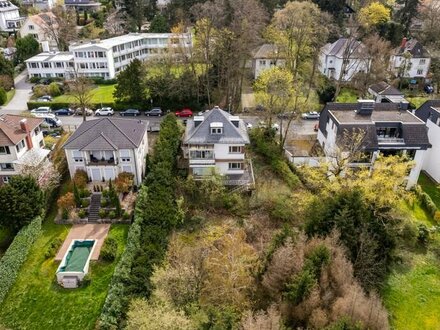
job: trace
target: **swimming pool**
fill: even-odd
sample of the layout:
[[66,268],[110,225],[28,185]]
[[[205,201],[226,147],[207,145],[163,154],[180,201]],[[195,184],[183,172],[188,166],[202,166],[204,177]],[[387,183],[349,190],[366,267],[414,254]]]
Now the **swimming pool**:
[[65,288],[77,288],[84,277],[88,273],[90,261],[96,241],[94,240],[72,240],[72,241],[57,270],[56,274],[58,283]]

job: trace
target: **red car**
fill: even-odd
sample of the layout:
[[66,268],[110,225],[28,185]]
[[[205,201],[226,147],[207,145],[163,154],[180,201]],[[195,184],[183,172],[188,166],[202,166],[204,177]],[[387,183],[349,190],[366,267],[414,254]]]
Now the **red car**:
[[192,110],[188,109],[183,109],[181,110],[176,112],[176,116],[179,117],[192,117],[193,115],[193,114]]

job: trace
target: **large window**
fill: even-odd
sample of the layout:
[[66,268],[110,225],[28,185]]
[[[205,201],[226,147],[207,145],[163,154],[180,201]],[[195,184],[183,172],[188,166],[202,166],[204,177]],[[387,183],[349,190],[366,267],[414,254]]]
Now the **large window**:
[[13,171],[14,169],[14,167],[12,163],[0,163],[0,169],[3,171]]
[[229,170],[242,170],[243,168],[243,163],[239,163],[233,162],[235,163],[228,163],[228,166]]
[[19,152],[25,147],[25,143],[24,140],[22,140],[16,145],[16,149],[18,153]]
[[0,146],[0,154],[10,154],[10,151],[9,146]]
[[229,146],[229,153],[243,153],[243,147],[241,146]]
[[214,154],[212,150],[191,150],[190,153],[190,159],[212,159],[214,158]]
[[398,128],[392,127],[383,127],[377,129],[377,135],[378,137],[387,138],[398,138],[400,137],[400,133]]

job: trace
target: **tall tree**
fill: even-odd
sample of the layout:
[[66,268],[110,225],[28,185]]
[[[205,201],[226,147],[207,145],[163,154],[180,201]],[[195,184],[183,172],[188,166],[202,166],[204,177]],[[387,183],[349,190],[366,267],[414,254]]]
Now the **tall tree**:
[[124,10],[129,16],[137,30],[140,32],[143,25],[147,19],[149,20],[153,18],[156,11],[156,0],[124,0],[123,5]]
[[404,26],[404,30],[405,34],[408,34],[410,29],[413,18],[417,17],[418,13],[418,9],[420,4],[420,0],[401,0],[397,2],[402,5],[402,8],[397,11],[396,15],[398,19],[399,22]]
[[45,19],[42,28],[44,32],[48,37],[56,42],[57,46],[60,51],[67,51],[68,49],[69,43],[77,37],[76,13],[74,9],[65,9],[61,6],[57,6],[52,9],[53,15],[47,15],[47,19]]
[[390,14],[391,10],[382,4],[378,2],[372,2],[367,6],[362,8],[359,12],[358,18],[359,22],[364,28],[369,29],[381,23],[387,22],[390,18]]
[[164,16],[160,14],[156,14],[151,22],[149,29],[149,32],[152,33],[166,33],[170,31],[170,28],[166,19],[165,16]]
[[86,121],[86,109],[90,106],[91,100],[93,96],[92,92],[93,86],[89,78],[80,74],[75,71],[75,75],[74,79],[69,82],[69,94],[73,97],[75,101],[75,105],[78,106],[82,113],[83,121]]
[[440,46],[440,41],[438,36],[440,35],[440,19],[439,21],[440,13],[440,2],[431,0],[424,0],[420,6],[420,17],[423,22],[423,27],[421,33],[420,32],[421,40],[425,46],[429,45],[436,46]]
[[16,54],[16,58],[18,62],[22,62],[35,55],[39,52],[39,44],[37,40],[31,35],[28,35],[23,38],[18,38],[16,42],[16,47],[17,49]]
[[142,103],[145,98],[145,85],[144,81],[146,72],[145,71],[141,61],[135,58],[126,68],[126,69],[119,73],[117,77],[117,84],[114,92],[114,96],[120,101],[125,102],[129,102],[137,105]]
[[43,194],[38,185],[35,179],[29,176],[13,176],[8,184],[3,185],[0,189],[0,225],[10,228],[16,232],[17,232],[24,226],[30,223],[37,215],[41,214],[43,206]]

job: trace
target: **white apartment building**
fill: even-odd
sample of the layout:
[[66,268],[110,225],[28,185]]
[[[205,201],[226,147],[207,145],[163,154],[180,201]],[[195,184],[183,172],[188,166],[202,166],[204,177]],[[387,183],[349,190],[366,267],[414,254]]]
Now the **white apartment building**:
[[24,6],[36,8],[38,10],[42,11],[46,10],[50,10],[55,6],[56,2],[55,0],[22,0],[22,3]]
[[69,52],[43,52],[25,61],[28,70],[28,74],[29,78],[36,77],[50,77],[69,78],[73,76],[74,68],[74,56]]
[[[90,77],[100,77],[106,79],[114,79],[118,73],[126,68],[131,61],[136,58],[143,61],[154,59],[163,56],[174,51],[177,56],[189,56],[188,50],[192,45],[191,33],[178,34],[164,33],[133,33],[127,35],[101,40],[96,40],[89,42],[72,44],[69,48],[69,54],[73,57],[74,67],[77,73]],[[27,60],[27,64],[29,77],[38,75],[45,76],[50,73],[52,78],[60,73],[61,67],[46,66],[45,62],[53,62],[53,60],[45,58],[40,54]],[[53,69],[52,71],[40,72],[41,67]]]
[[[401,74],[406,78],[426,78],[429,71],[431,60],[429,52],[424,48],[420,42],[415,39],[408,40],[404,37],[400,46],[394,50],[390,60],[390,67],[393,73],[397,76]],[[408,62],[407,66],[407,70],[403,70],[403,66],[405,66],[405,60]],[[405,56],[410,58],[406,60]]]
[[24,21],[24,17],[20,17],[19,11],[18,7],[14,5],[14,4],[7,0],[0,0],[0,30],[2,31],[13,32],[18,31],[20,27],[22,22]]
[[108,118],[99,119],[83,122],[79,127],[69,138],[63,146],[67,159],[70,175],[72,178],[77,170],[83,170],[87,172],[88,176],[92,181],[113,180],[117,177],[119,173],[126,172],[134,174],[134,183],[140,185],[145,174],[145,159],[148,149],[147,122],[124,119]]
[[328,103],[321,112],[319,121],[318,140],[330,162],[334,160],[338,154],[345,154],[353,141],[349,134],[363,134],[361,144],[362,157],[347,165],[353,167],[373,167],[375,161],[379,155],[400,155],[405,154],[416,163],[408,176],[408,188],[416,184],[427,154],[431,146],[425,124],[411,112],[399,109],[399,104],[391,103],[377,103],[373,100],[359,100],[358,103]]
[[45,31],[45,27],[54,23],[55,21],[55,15],[51,12],[44,12],[36,15],[28,16],[22,25],[20,29],[19,33],[22,38],[28,35],[32,36],[39,42],[41,47],[45,52],[52,51],[57,51],[57,44],[55,40],[49,35]]
[[361,42],[354,39],[342,38],[331,44],[327,44],[321,48],[319,69],[321,73],[331,79],[339,80],[340,76],[342,81],[350,81],[358,73],[368,72],[371,61],[367,54],[365,47]]
[[224,177],[224,183],[227,185],[237,186],[242,185],[252,185],[254,182],[253,172],[251,163],[246,159],[245,150],[245,146],[250,143],[245,124],[238,116],[233,116],[217,107],[207,112],[202,116],[195,116],[192,120],[188,120],[182,147],[184,156],[188,161],[189,171],[195,178],[200,179],[218,174]]
[[44,120],[36,118],[30,118],[14,115],[4,114],[0,116],[0,185],[8,182],[11,176],[19,174],[20,166],[39,163],[47,158],[50,150],[44,149],[44,143],[41,125]]

